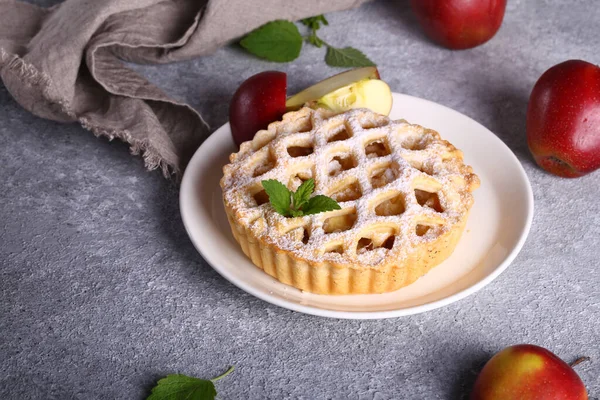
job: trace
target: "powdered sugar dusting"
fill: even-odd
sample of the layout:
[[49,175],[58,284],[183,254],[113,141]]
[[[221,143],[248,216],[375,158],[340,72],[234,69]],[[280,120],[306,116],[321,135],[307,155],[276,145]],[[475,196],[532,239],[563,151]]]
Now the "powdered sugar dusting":
[[[328,260],[360,267],[375,267],[390,258],[401,259],[409,256],[420,243],[432,240],[464,219],[473,201],[471,193],[479,184],[477,176],[462,161],[462,153],[435,132],[402,120],[395,121],[365,109],[351,110],[337,115],[325,110],[306,108],[285,114],[283,120],[270,124],[267,130],[259,131],[253,141],[242,144],[240,151],[231,155],[231,163],[224,167],[224,176],[221,181],[224,202],[241,225],[252,230],[254,235],[303,259],[316,261]],[[268,202],[258,205],[263,199],[261,180],[276,179],[295,191],[305,179],[315,179],[315,194],[323,194],[337,199],[343,209],[299,218],[286,218],[275,212]]]

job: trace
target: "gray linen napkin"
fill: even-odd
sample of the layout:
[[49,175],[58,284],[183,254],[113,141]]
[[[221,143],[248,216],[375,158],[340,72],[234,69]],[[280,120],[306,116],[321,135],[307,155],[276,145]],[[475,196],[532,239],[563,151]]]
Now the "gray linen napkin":
[[62,122],[77,121],[96,135],[120,139],[130,143],[132,154],[142,154],[148,169],[161,168],[165,176],[180,175],[190,157],[207,134],[207,128],[199,114],[188,105],[175,101],[125,65],[122,61],[141,63],[164,63],[192,58],[208,53],[255,28],[274,19],[294,20],[322,13],[358,6],[366,0],[75,0],[69,0],[48,9],[13,0],[0,0],[0,77],[10,93],[23,107],[38,116]]

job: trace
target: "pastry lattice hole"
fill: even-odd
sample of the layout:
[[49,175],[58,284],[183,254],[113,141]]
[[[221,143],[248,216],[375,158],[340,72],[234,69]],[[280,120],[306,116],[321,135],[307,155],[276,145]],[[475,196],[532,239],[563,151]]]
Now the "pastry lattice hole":
[[428,225],[422,224],[416,224],[415,234],[420,237],[424,236],[430,232],[431,232],[440,228],[441,224]]
[[310,233],[308,228],[307,227],[303,227],[303,231],[302,242],[305,244],[307,244],[310,238]]
[[288,153],[292,158],[306,156],[312,154],[314,149],[312,145],[308,145],[306,146],[292,146],[287,148]]
[[352,210],[352,212],[347,214],[333,216],[326,219],[323,224],[323,229],[326,234],[346,231],[352,228],[356,222],[357,216],[356,210]]
[[388,164],[385,166],[375,169],[370,177],[371,184],[373,188],[378,188],[386,185],[392,182],[398,178],[399,174],[399,169],[398,165],[394,163],[395,164]]
[[419,189],[415,189],[415,196],[418,204],[424,207],[428,207],[440,213],[444,211],[443,207],[441,205],[438,193],[433,193]]
[[406,208],[404,198],[400,193],[382,202],[375,207],[375,211],[376,215],[381,216],[391,216],[403,214]]
[[415,232],[417,236],[424,236],[431,228],[431,227],[427,225],[417,224],[416,227],[416,232]]
[[356,200],[362,196],[362,191],[358,181],[354,181],[331,194],[330,197],[339,202],[351,201]]
[[269,198],[265,190],[264,189],[258,192],[253,195],[253,198],[256,203],[257,206],[259,206],[268,202],[269,200]]
[[300,185],[309,179],[313,178],[312,170],[308,170],[306,171],[302,171],[295,174],[290,177],[288,185],[287,185],[290,190],[296,191]]
[[287,239],[296,242],[302,242],[303,244],[307,244],[310,238],[310,230],[308,226],[301,226],[295,225],[285,229],[282,233]]
[[369,238],[364,237],[360,239],[359,240],[357,246],[357,250],[356,248],[358,254],[361,254],[367,251],[370,251],[374,249],[373,241]]
[[274,168],[276,161],[275,159],[270,152],[267,152],[266,157],[263,158],[260,162],[254,169],[252,177],[256,177],[262,175],[267,172]]
[[355,158],[351,155],[340,155],[334,157],[329,163],[328,167],[329,171],[329,175],[333,177],[344,171],[357,167],[357,162]]
[[410,136],[401,143],[401,147],[405,149],[416,151],[423,150],[427,147],[429,143],[429,138],[426,136],[416,135],[414,136]]
[[341,124],[341,129],[327,140],[327,144],[332,142],[346,140],[350,138],[350,133],[345,124]]
[[428,175],[434,176],[434,171],[433,167],[434,166],[429,163],[419,163],[415,161],[409,163],[413,166],[416,169]]
[[428,175],[433,176],[434,174],[434,166],[432,160],[423,161],[419,156],[414,157],[415,153],[406,153],[402,155],[402,156],[405,161],[412,167]]
[[388,250],[392,250],[395,240],[395,235],[392,234],[383,241],[382,241],[380,246],[375,245],[375,244],[371,238],[363,237],[359,239],[356,250],[358,254],[362,254],[368,251],[372,251],[378,248],[384,248]]
[[393,247],[395,240],[395,235],[391,235],[382,243],[381,247],[391,250]]
[[365,149],[365,153],[368,158],[380,157],[385,156],[390,154],[391,152],[387,143],[386,139],[380,138],[382,139],[377,139],[370,142],[366,144]]
[[334,253],[343,254],[344,251],[342,243],[333,243],[335,244],[330,244],[325,247],[325,253]]

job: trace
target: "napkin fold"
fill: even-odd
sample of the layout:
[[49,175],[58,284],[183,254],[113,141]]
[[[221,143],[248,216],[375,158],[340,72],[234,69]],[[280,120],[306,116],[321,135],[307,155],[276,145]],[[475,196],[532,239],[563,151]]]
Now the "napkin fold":
[[277,19],[295,20],[319,14],[358,6],[366,0],[257,0],[67,0],[49,9],[13,0],[0,0],[0,77],[7,89],[19,104],[37,116],[61,122],[78,122],[96,135],[120,139],[130,144],[132,153],[142,155],[147,169],[161,168],[165,176],[180,175],[194,152],[208,133],[208,128],[199,113],[187,104],[176,101],[128,67],[124,62],[143,63],[165,63],[188,59],[209,53],[265,23]]

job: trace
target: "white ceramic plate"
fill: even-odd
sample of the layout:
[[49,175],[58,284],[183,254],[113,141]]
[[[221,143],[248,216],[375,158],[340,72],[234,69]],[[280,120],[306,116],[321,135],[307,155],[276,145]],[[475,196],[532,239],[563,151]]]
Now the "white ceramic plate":
[[442,136],[464,152],[466,163],[470,164],[481,179],[481,187],[474,193],[475,201],[464,234],[451,257],[413,284],[392,293],[365,295],[328,296],[306,293],[281,283],[255,267],[238,246],[231,234],[222,203],[219,182],[222,175],[221,167],[228,162],[228,155],[237,150],[231,138],[229,124],[224,125],[211,135],[197,151],[186,169],[180,190],[180,204],[183,222],[192,241],[207,262],[225,278],[243,290],[267,302],[296,311],[322,316],[340,318],[371,319],[403,316],[431,310],[457,301],[477,291],[492,281],[513,261],[525,242],[533,216],[533,194],[527,177],[520,163],[508,147],[490,131],[475,121],[456,111],[432,102],[401,94],[394,94],[394,103],[390,116],[393,120],[401,118],[439,131]]

